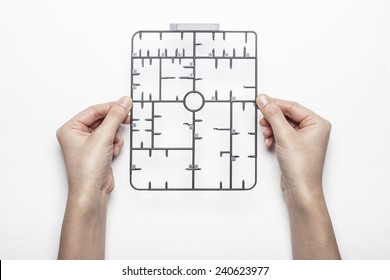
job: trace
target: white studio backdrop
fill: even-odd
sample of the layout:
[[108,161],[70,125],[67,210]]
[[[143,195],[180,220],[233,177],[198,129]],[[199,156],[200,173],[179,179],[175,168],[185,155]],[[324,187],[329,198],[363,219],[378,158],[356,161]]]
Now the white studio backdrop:
[[[170,1],[4,1],[0,1],[0,165],[0,259],[54,259],[57,255],[59,237],[67,191],[66,176],[59,146],[54,133],[62,123],[87,106],[116,99],[130,93],[130,47],[132,34],[141,29],[168,29],[170,23],[191,22],[219,23],[222,30],[255,30],[258,35],[259,91],[280,98],[298,101],[331,121],[333,125],[324,178],[325,193],[342,256],[347,259],[390,259],[390,202],[390,186],[388,180],[390,129],[387,112],[390,89],[390,5],[388,1],[199,1],[194,2]],[[109,203],[107,228],[106,257],[112,259],[291,259],[290,237],[287,213],[279,186],[279,172],[275,154],[266,150],[258,138],[258,185],[249,192],[177,192],[161,193],[137,192],[129,186],[129,129],[122,131],[127,143],[113,165],[117,185]]]

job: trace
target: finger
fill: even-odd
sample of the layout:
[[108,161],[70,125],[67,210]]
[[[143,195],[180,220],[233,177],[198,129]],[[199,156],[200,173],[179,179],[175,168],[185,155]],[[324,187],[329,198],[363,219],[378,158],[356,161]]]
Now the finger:
[[132,106],[132,101],[130,97],[124,96],[117,101],[112,104],[111,108],[104,119],[102,123],[96,132],[101,138],[109,143],[113,143],[115,138],[116,132],[122,123],[125,121]]
[[296,130],[300,129],[299,128],[299,124],[296,123],[288,118],[287,119],[288,123],[292,126],[291,127],[295,129]]
[[120,142],[121,138],[122,140],[121,133],[121,127],[119,127],[115,134],[114,143],[116,143]]
[[113,155],[114,157],[118,156],[121,150],[124,145],[124,141],[122,137],[119,142],[115,143],[113,149]]
[[[260,126],[265,127],[263,128],[270,127],[271,127],[267,120],[264,118],[262,118],[259,122]],[[288,123],[294,128],[295,128],[299,125],[298,124],[288,118],[286,118]]]
[[263,130],[263,134],[264,138],[268,138],[272,136],[273,136],[273,132],[272,128],[266,128]]
[[94,122],[94,123],[90,125],[90,128],[93,130],[100,126],[100,125],[103,121],[103,119],[100,119]]
[[[271,127],[268,121],[264,118],[262,118],[259,122],[260,126],[265,127],[263,128],[267,127]],[[288,117],[286,118],[288,123],[294,128],[295,128],[299,125],[293,121],[289,118]]]
[[118,146],[116,145],[114,145],[113,150],[113,157],[116,157],[119,153],[120,150]]
[[264,118],[262,118],[259,122],[259,124],[263,127],[270,127],[270,125],[268,121]]
[[130,124],[131,120],[130,116],[128,115],[124,121],[123,120],[122,124]]
[[267,148],[271,148],[274,142],[274,137],[267,137],[269,138],[265,138],[264,143],[264,144],[266,147]]
[[72,118],[74,119],[86,126],[89,127],[95,123],[96,122],[104,118],[107,114],[111,108],[114,103],[115,102],[107,102],[109,103],[105,103],[91,106],[82,111]]
[[303,121],[308,117],[316,115],[314,112],[296,102],[284,100],[276,99],[274,99],[281,109],[286,116],[291,120],[297,124],[297,125]]
[[256,102],[259,108],[263,115],[271,126],[276,140],[280,137],[286,137],[286,133],[290,132],[292,129],[278,104],[273,99],[268,96],[264,94],[260,94],[256,99]]
[[[273,136],[273,133],[272,128],[269,123],[265,118],[263,118],[259,121],[260,127],[261,125],[264,129],[263,132],[263,136],[266,137]],[[298,124],[288,118],[286,118],[288,123],[295,129],[299,129]],[[265,129],[266,129],[269,128],[271,132],[271,135],[269,135],[269,132],[268,129],[265,133]]]
[[[93,130],[100,126],[103,121],[103,119],[101,119],[93,123],[93,124],[89,127]],[[129,115],[127,119],[126,117],[126,120],[121,124],[129,124],[130,118],[130,117]],[[121,126],[119,129],[121,130]]]

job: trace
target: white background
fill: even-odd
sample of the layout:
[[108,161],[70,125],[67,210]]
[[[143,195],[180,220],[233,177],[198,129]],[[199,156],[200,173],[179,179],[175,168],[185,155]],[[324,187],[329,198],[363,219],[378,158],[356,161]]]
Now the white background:
[[[331,121],[333,129],[329,146],[324,183],[327,200],[342,256],[347,259],[390,259],[390,186],[388,178],[390,153],[390,129],[387,112],[390,88],[390,3],[386,1],[140,1],[1,1],[0,6],[0,179],[0,259],[56,259],[60,231],[67,191],[66,176],[55,132],[60,125],[76,113],[89,105],[116,99],[130,92],[130,39],[132,34],[141,29],[167,29],[171,22],[218,22],[224,30],[255,30],[259,37],[259,86],[261,91],[277,97],[298,101]],[[180,192],[158,193],[138,192],[130,188],[128,181],[129,141],[113,165],[116,181],[116,188],[109,202],[106,257],[112,259],[290,259],[291,255],[288,217],[279,187],[279,172],[275,155],[259,145],[259,185],[249,192]]]

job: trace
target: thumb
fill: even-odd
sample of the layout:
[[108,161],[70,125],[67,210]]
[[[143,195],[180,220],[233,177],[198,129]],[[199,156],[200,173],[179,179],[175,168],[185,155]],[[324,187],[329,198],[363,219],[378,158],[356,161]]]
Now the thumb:
[[132,107],[132,102],[131,98],[127,96],[122,96],[118,101],[114,102],[111,108],[104,119],[98,130],[99,137],[100,137],[111,144],[114,140],[116,132],[120,126],[127,117],[129,112]]
[[272,128],[276,140],[281,137],[285,136],[286,132],[290,131],[291,127],[287,121],[281,109],[278,105],[273,99],[268,96],[264,94],[259,94],[256,99],[256,103],[258,107],[262,113],[265,119],[268,121]]

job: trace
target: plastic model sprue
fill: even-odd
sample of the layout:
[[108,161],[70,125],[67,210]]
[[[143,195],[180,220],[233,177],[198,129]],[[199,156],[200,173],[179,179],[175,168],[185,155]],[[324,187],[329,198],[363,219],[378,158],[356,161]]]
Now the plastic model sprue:
[[161,191],[174,190],[221,190],[225,191],[238,190],[248,190],[255,187],[257,180],[257,110],[253,105],[257,92],[257,35],[251,31],[220,31],[218,25],[202,25],[172,24],[170,30],[140,31],[134,34],[132,40],[131,75],[131,96],[133,100],[133,108],[131,113],[132,123],[130,130],[130,185],[137,190]]

